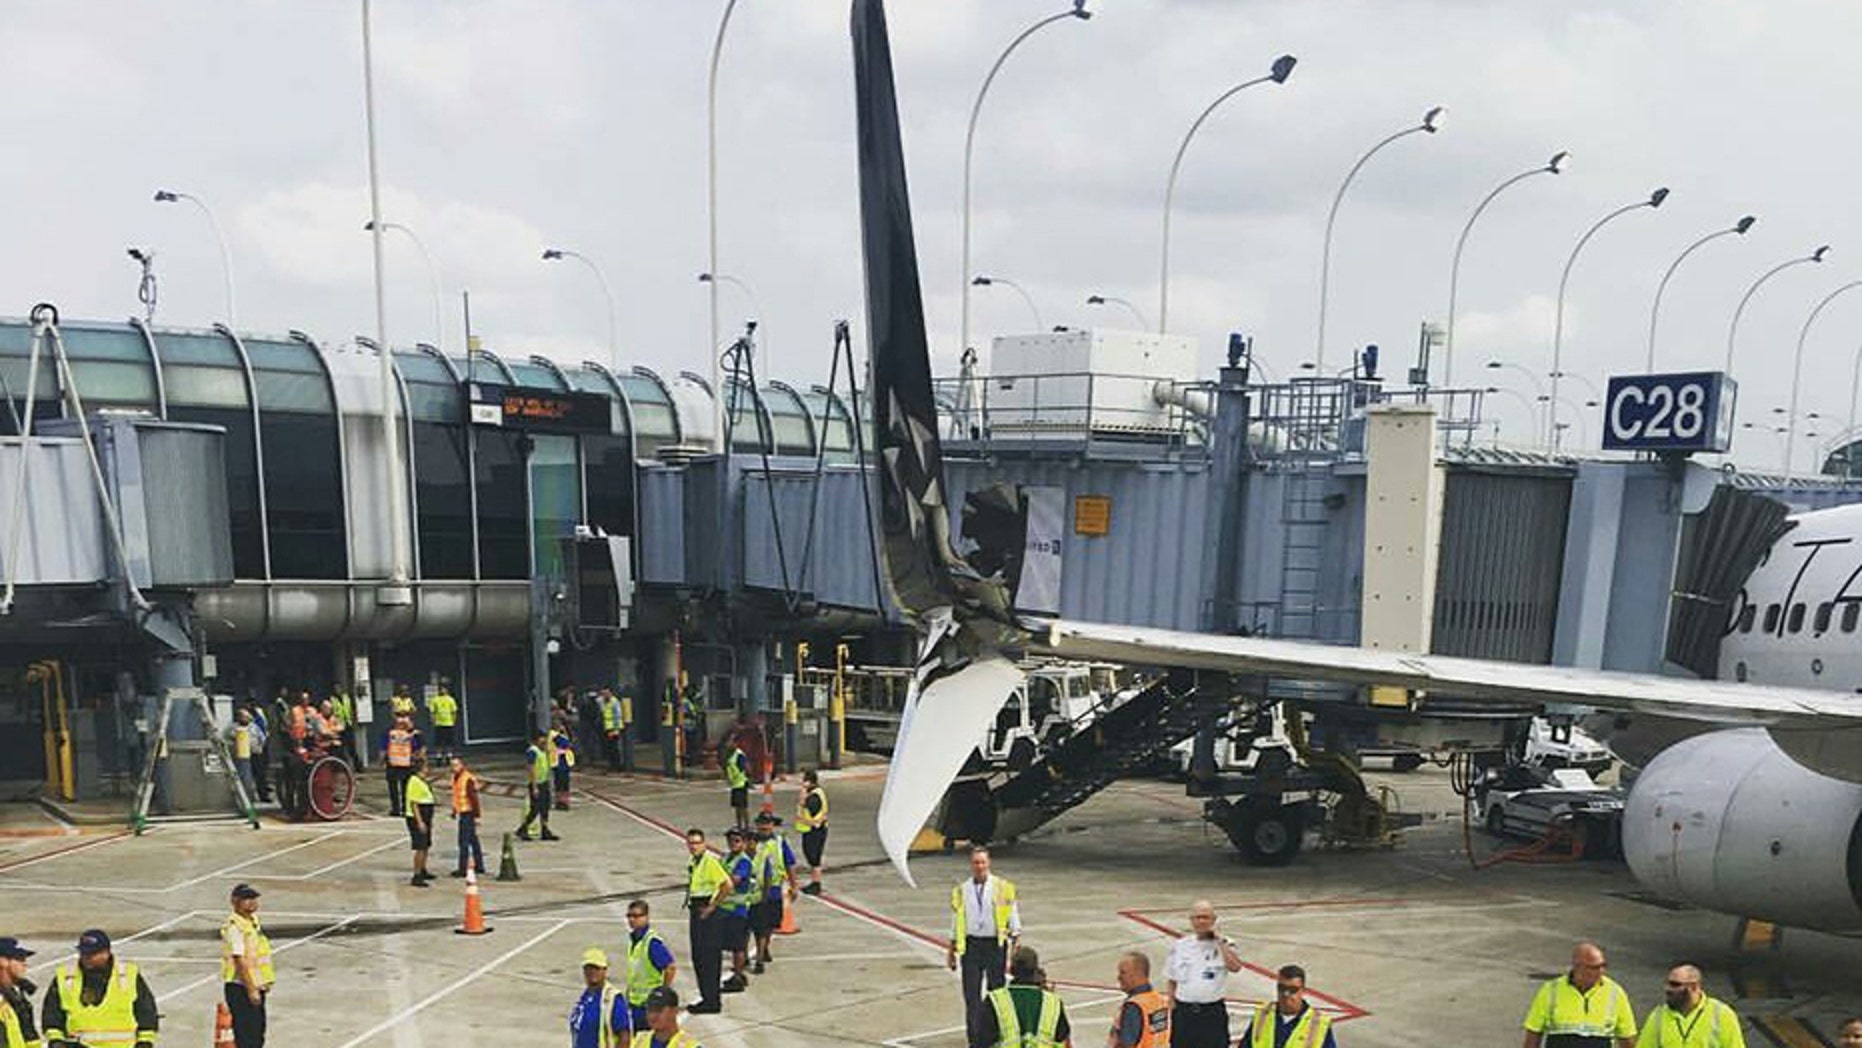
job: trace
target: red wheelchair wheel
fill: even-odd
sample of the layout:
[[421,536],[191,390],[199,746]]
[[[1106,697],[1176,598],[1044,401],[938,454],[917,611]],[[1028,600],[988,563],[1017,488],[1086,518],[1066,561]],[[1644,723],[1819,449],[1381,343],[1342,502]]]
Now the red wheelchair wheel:
[[308,790],[309,814],[321,821],[336,821],[346,817],[354,801],[355,783],[353,771],[347,763],[338,757],[327,756],[315,761],[308,775]]

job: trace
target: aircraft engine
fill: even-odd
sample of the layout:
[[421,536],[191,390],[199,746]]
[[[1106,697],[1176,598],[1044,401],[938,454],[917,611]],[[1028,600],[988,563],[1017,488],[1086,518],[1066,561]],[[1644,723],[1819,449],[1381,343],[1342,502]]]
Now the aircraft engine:
[[1661,894],[1713,910],[1833,932],[1862,930],[1862,786],[1818,775],[1791,760],[1761,727],[1718,731],[1680,741],[1657,756],[1634,783],[1624,816],[1623,840],[1626,859],[1639,882]]

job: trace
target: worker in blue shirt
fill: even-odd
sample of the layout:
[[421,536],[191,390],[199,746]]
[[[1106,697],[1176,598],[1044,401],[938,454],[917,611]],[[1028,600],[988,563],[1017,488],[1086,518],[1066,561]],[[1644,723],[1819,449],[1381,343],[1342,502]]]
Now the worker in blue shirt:
[[608,982],[608,959],[604,951],[598,948],[588,948],[582,957],[585,988],[570,1014],[571,1048],[627,1048],[632,1036],[631,1014],[625,991]]
[[740,993],[749,986],[746,973],[750,906],[756,895],[755,857],[750,847],[747,834],[741,828],[731,827],[726,834],[730,850],[723,863],[731,878],[731,888],[720,910],[724,920],[724,948],[732,954],[732,975],[721,984],[721,993]]
[[1305,970],[1297,965],[1285,965],[1277,971],[1276,1002],[1257,1007],[1251,1026],[1238,1043],[1246,1048],[1337,1048],[1329,1017],[1318,1012],[1305,999]]
[[647,1028],[646,1001],[652,990],[672,985],[677,969],[674,956],[665,941],[651,925],[649,903],[644,899],[634,899],[629,904],[627,912],[629,931],[625,985],[634,1027],[639,1031]]
[[755,940],[756,950],[751,972],[760,975],[773,959],[770,948],[773,934],[782,923],[785,903],[796,895],[795,869],[797,858],[777,828],[783,820],[769,811],[756,816],[756,834],[753,849],[759,893],[751,908],[750,925]]

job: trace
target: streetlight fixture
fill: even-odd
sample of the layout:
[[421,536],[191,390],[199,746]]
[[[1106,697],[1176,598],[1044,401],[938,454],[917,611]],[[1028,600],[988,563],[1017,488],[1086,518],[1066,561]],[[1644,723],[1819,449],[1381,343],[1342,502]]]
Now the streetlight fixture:
[[1020,295],[1031,314],[1034,324],[1033,331],[1037,332],[1047,330],[1038,309],[1031,295],[1020,285],[1005,278],[982,275],[978,275],[969,282],[970,285],[979,287],[1000,286],[1010,288]]
[[[717,105],[719,70],[728,27],[738,0],[727,0],[719,22],[710,58],[707,85],[707,176],[708,272],[719,273],[718,242],[718,162]],[[712,389],[716,391],[713,398],[713,428],[723,449],[724,420],[722,354],[717,286],[715,282],[709,285],[709,334]],[[613,308],[610,294],[610,331],[611,353],[615,352],[613,345]],[[618,355],[614,360],[618,368]]]
[[[413,230],[404,224],[389,221],[382,223],[383,230],[401,232],[414,245],[422,259],[429,278],[433,301],[436,347],[444,347],[443,301],[442,282],[434,258],[423,242]],[[371,221],[364,224],[363,231],[373,232],[376,224]]]
[[1568,257],[1561,274],[1556,300],[1553,350],[1551,372],[1551,422],[1552,446],[1555,451],[1561,434],[1557,413],[1559,403],[1558,392],[1559,380],[1562,375],[1562,336],[1564,309],[1568,284],[1574,265],[1585,246],[1599,230],[1618,217],[1645,208],[1658,209],[1671,193],[1667,187],[1659,187],[1645,199],[1633,202],[1613,210],[1594,223],[1579,239]]
[[[1539,409],[1536,402],[1528,400],[1524,395],[1517,391],[1506,387],[1494,386],[1489,386],[1483,391],[1488,394],[1504,394],[1513,398],[1526,408],[1531,425],[1536,428]],[[1498,441],[1499,419],[1496,417],[1496,444]]]
[[1730,227],[1714,231],[1694,241],[1678,255],[1668,268],[1659,283],[1650,311],[1649,333],[1644,373],[1653,373],[1655,369],[1656,336],[1661,302],[1667,286],[1682,262],[1697,250],[1709,242],[1728,235],[1744,235],[1758,221],[1755,215],[1745,215]]
[[[1534,391],[1536,404],[1548,404],[1548,395],[1539,375],[1526,367],[1506,361],[1495,359],[1484,364],[1487,369],[1512,371],[1523,375],[1531,384]],[[1534,422],[1535,428],[1542,426],[1543,422],[1535,409]]]
[[211,209],[200,197],[190,193],[159,189],[152,195],[155,203],[175,203],[184,201],[193,205],[205,218],[216,241],[222,262],[226,315],[228,327],[237,327],[233,260],[229,246]]
[[1840,296],[1851,290],[1862,287],[1862,279],[1842,284],[1820,300],[1807,317],[1798,337],[1794,358],[1790,399],[1786,422],[1787,428],[1784,466],[1787,477],[1792,466],[1803,357],[1807,338],[1812,326],[1824,309]]
[[1166,333],[1168,323],[1171,219],[1175,188],[1183,159],[1191,142],[1211,114],[1225,102],[1247,88],[1266,83],[1282,84],[1288,79],[1297,63],[1296,56],[1285,54],[1276,59],[1267,74],[1235,85],[1214,99],[1194,120],[1180,142],[1169,171],[1163,208],[1160,260],[1159,297],[1159,334]]
[[1118,305],[1129,311],[1137,322],[1139,330],[1148,330],[1149,326],[1147,321],[1136,305],[1124,298],[1099,294],[1091,294],[1086,300],[1086,305],[1093,306]]
[[1732,372],[1737,330],[1744,311],[1750,301],[1761,287],[1774,276],[1790,268],[1807,263],[1822,263],[1830,250],[1830,245],[1822,245],[1807,255],[1793,258],[1772,267],[1757,278],[1740,299],[1729,324],[1726,355],[1723,371],[1730,375]]
[[709,285],[730,285],[739,290],[749,302],[752,312],[751,321],[759,323],[756,342],[761,353],[763,369],[767,377],[769,370],[769,343],[767,335],[767,328],[759,321],[764,315],[756,295],[746,282],[729,274],[715,274],[707,272],[696,275],[698,282]]
[[1434,133],[1439,130],[1446,113],[1445,107],[1435,106],[1425,113],[1421,122],[1387,136],[1362,155],[1350,169],[1335,194],[1328,212],[1322,250],[1322,264],[1317,331],[1316,359],[1318,364],[1323,365],[1325,351],[1325,334],[1329,287],[1329,267],[1335,221],[1346,192],[1359,172],[1372,157],[1387,146],[1407,136],[1418,133]]
[[1528,178],[1543,174],[1560,174],[1568,167],[1571,155],[1569,151],[1558,151],[1544,164],[1507,178],[1492,189],[1480,202],[1471,214],[1460,233],[1451,264],[1451,274],[1444,346],[1444,386],[1453,386],[1454,340],[1456,325],[1456,310],[1460,262],[1467,240],[1476,221],[1493,200],[1508,188]]
[[[969,115],[965,140],[962,185],[962,222],[960,258],[960,352],[969,350],[971,265],[972,181],[974,143],[978,121],[982,107],[995,78],[1012,53],[1027,39],[1045,27],[1071,19],[1084,21],[1092,18],[1092,13],[1086,10],[1086,0],[1073,0],[1069,9],[1036,21],[1017,35],[999,55],[988,71],[975,98]],[[715,262],[711,268],[716,271]]]
[[600,288],[606,305],[610,366],[619,371],[621,364],[618,347],[615,300],[608,281],[599,266],[588,257],[574,250],[557,248],[545,248],[540,255],[544,261],[556,261],[571,259],[578,261],[593,274]]

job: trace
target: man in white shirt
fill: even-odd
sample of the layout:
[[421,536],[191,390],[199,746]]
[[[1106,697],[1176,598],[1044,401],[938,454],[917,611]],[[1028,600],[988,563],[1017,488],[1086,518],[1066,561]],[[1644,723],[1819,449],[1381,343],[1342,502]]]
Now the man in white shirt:
[[987,991],[1001,988],[1005,982],[1005,965],[1021,933],[1018,899],[1014,882],[992,875],[989,851],[980,845],[970,851],[971,877],[953,888],[951,902],[953,917],[952,934],[947,950],[947,967],[956,971],[961,963],[966,1029],[974,1023]]
[[1224,996],[1227,974],[1241,970],[1243,963],[1231,940],[1216,934],[1216,912],[1208,900],[1197,900],[1190,909],[1191,934],[1180,938],[1172,945],[1165,967],[1165,995],[1171,1006],[1171,1041],[1173,1048],[1226,1048],[1230,1043],[1228,1017]]

